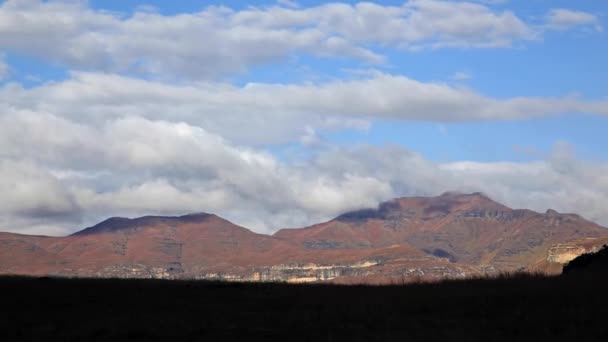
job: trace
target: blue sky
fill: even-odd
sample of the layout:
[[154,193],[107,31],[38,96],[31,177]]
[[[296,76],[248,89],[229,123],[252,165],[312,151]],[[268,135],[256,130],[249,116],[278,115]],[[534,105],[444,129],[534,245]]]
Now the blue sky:
[[[604,66],[608,57],[608,41],[605,33],[586,28],[566,32],[560,31],[547,33],[537,41],[517,43],[511,48],[472,49],[462,48],[409,52],[383,47],[379,48],[387,57],[387,64],[370,66],[350,58],[317,58],[297,53],[276,62],[251,67],[248,71],[226,76],[235,84],[245,84],[249,82],[283,83],[313,82],[335,78],[353,78],[352,71],[371,67],[393,74],[401,74],[423,82],[446,82],[455,86],[471,88],[484,95],[499,98],[524,96],[556,97],[574,94],[589,99],[606,99],[608,86],[608,69]],[[608,126],[608,118],[591,115],[572,114],[539,119],[478,123],[437,123],[386,121],[373,122],[368,131],[346,131],[325,133],[325,138],[340,144],[360,143],[381,144],[399,144],[420,151],[432,159],[441,161],[465,159],[486,161],[505,160],[528,160],[539,156],[521,153],[522,149],[547,154],[554,142],[563,141],[571,143],[583,158],[606,160],[607,156],[608,135],[602,133]],[[12,69],[11,80],[30,86],[43,82],[67,79],[70,67],[10,50],[6,54],[6,60]],[[549,8],[561,7],[593,13],[598,17],[599,24],[605,26],[608,5],[597,1],[513,1],[495,5],[499,9],[506,9],[537,22]],[[168,2],[164,1],[90,1],[89,6],[95,9],[116,12],[127,16],[146,5],[155,7],[160,14],[171,15],[205,10],[206,3],[198,1]],[[214,4],[226,6],[236,10],[252,6],[265,7],[277,5],[267,1],[225,1]],[[324,2],[299,2],[301,7],[314,6]],[[402,2],[390,1],[383,4],[398,5]],[[465,79],[453,79],[459,72]]]
[[[604,176],[608,160],[608,67],[608,4],[602,1],[450,1],[416,0],[375,3],[307,1],[113,1],[11,0],[0,2],[0,123],[5,131],[0,131],[0,173],[8,190],[23,184],[9,207],[1,210],[0,228],[59,234],[106,216],[213,211],[263,232],[318,221],[350,209],[372,206],[389,197],[419,194],[430,195],[450,190],[482,191],[509,205],[544,210],[546,206],[581,212],[594,219],[607,222],[608,182]],[[42,191],[53,194],[46,199],[35,196]]]

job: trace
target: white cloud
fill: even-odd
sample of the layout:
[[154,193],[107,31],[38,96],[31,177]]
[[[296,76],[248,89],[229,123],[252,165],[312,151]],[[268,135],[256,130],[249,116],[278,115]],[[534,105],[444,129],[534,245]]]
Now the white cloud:
[[[0,47],[91,72],[74,72],[65,80],[47,82],[27,89],[15,82],[0,86],[0,204],[0,230],[34,233],[66,233],[113,215],[173,214],[202,211],[215,213],[260,231],[310,224],[396,196],[437,194],[447,190],[482,191],[510,205],[540,209],[545,206],[574,211],[608,224],[604,209],[608,199],[608,165],[578,161],[564,146],[557,146],[554,155],[528,163],[431,162],[418,154],[399,147],[372,147],[338,148],[323,141],[323,132],[350,129],[366,130],[375,119],[436,121],[441,132],[443,122],[518,119],[574,112],[608,115],[608,102],[571,97],[528,97],[494,98],[466,88],[439,82],[420,82],[404,76],[376,72],[354,75],[352,79],[299,84],[253,83],[237,86],[215,80],[258,64],[273,63],[300,52],[325,57],[349,57],[375,63],[385,60],[371,46],[407,49],[457,47],[508,47],[519,41],[535,39],[539,31],[508,11],[498,11],[479,4],[420,0],[407,1],[403,6],[384,6],[372,3],[335,3],[305,8],[269,7],[238,10],[211,6],[197,13],[164,16],[147,7],[129,16],[93,10],[82,1],[6,1],[0,5]],[[269,145],[288,143],[307,145],[307,157],[284,161],[263,150]],[[584,23],[557,13],[553,21],[570,27]],[[155,76],[147,79],[133,78],[138,73]]]
[[465,81],[471,79],[472,77],[470,73],[465,71],[457,71],[459,72],[455,72],[451,77],[452,80],[459,81]]
[[565,30],[580,26],[593,26],[598,31],[602,31],[602,27],[599,23],[598,17],[590,13],[565,9],[551,9],[546,17],[546,26],[552,29]]
[[350,57],[369,63],[383,63],[384,57],[373,51],[373,46],[411,49],[453,47],[508,47],[517,41],[536,39],[536,30],[509,11],[497,11],[480,4],[427,0],[411,0],[400,6],[387,6],[366,2],[354,4],[332,3],[307,8],[288,8],[280,6],[234,10],[224,7],[210,6],[197,13],[186,13],[169,16],[152,11],[138,9],[133,15],[120,15],[88,8],[85,2],[62,1],[8,0],[0,5],[0,45],[6,50],[37,56],[72,68],[118,72],[144,73],[168,78],[180,77],[204,79],[245,71],[250,66],[283,60],[295,53],[304,53],[324,57]]
[[[203,211],[219,213],[241,222],[259,218],[254,228],[263,230],[280,225],[292,225],[303,221],[293,221],[293,216],[285,214],[295,209],[300,220],[308,221],[361,205],[373,205],[375,201],[390,194],[386,184],[370,177],[346,174],[336,177],[315,176],[308,167],[282,164],[265,152],[231,144],[220,137],[184,123],[173,123],[136,118],[116,119],[99,128],[86,127],[42,114],[20,112],[21,134],[34,133],[37,127],[47,127],[54,132],[40,139],[19,138],[15,135],[0,142],[0,156],[5,160],[0,168],[2,201],[10,204],[0,208],[0,215],[11,218],[0,230],[19,231],[30,228],[41,217],[63,223],[68,215],[75,219],[82,215],[90,222],[111,215],[142,215],[146,213],[173,213]],[[77,137],[88,136],[88,144],[83,144]],[[53,139],[52,135],[67,136],[61,139]],[[3,126],[4,133],[14,126]],[[35,222],[25,223],[24,218],[30,218]],[[64,231],[51,226],[53,232]],[[20,221],[21,227],[11,226]]]
[[299,6],[299,5],[296,1],[290,0],[277,0],[277,3],[280,5],[291,8],[298,8]]
[[[575,97],[537,98],[531,97],[519,97],[500,99],[484,96],[470,89],[432,82],[420,82],[403,76],[378,73],[358,79],[325,82],[318,84],[276,84],[250,83],[240,87],[219,83],[202,83],[187,85],[174,85],[119,76],[94,73],[74,73],[72,78],[64,81],[45,84],[31,89],[24,89],[14,84],[0,88],[0,109],[4,108],[6,121],[19,115],[10,113],[16,109],[48,113],[81,124],[93,123],[101,126],[108,120],[131,116],[143,117],[151,120],[182,121],[238,143],[256,145],[297,141],[310,134],[310,128],[318,132],[343,128],[365,129],[369,120],[382,119],[416,120],[442,122],[519,119],[578,112],[602,115],[608,114],[608,103],[604,101],[588,101]],[[84,139],[69,136],[52,139]],[[50,124],[59,125],[64,124],[55,120]]]
[[[319,136],[322,131],[346,128],[367,130],[370,120],[377,118],[447,121],[519,118],[580,110],[606,114],[606,104],[572,99],[491,99],[468,90],[439,83],[422,83],[405,77],[377,73],[362,79],[305,85],[251,84],[240,87],[217,83],[201,83],[181,86],[96,73],[74,73],[72,78],[27,89],[13,83],[0,88],[0,158],[5,161],[3,173],[5,201],[13,204],[0,209],[6,219],[0,230],[37,231],[55,233],[82,227],[82,223],[65,221],[81,218],[90,223],[114,215],[172,214],[195,211],[212,211],[263,232],[285,226],[300,226],[328,218],[350,209],[368,206],[397,195],[440,193],[449,189],[481,190],[515,203],[525,196],[525,187],[512,196],[502,196],[504,189],[513,189],[511,184],[500,181],[499,164],[461,164],[477,167],[466,172],[453,165],[437,165],[413,153],[400,149],[374,149],[336,150]],[[282,161],[260,149],[245,146],[301,142],[308,147],[309,160]],[[13,202],[10,187],[22,183],[30,187],[20,191],[20,199]],[[483,180],[478,171],[490,166],[494,169],[484,181],[469,183],[468,178]],[[581,212],[604,218],[592,206]],[[525,170],[534,170],[535,165],[522,164]],[[38,218],[46,215],[54,227]],[[545,167],[545,173],[550,174],[558,168]],[[49,196],[36,197],[40,190]],[[594,186],[604,181],[595,178]]]
[[516,207],[529,208],[542,211],[548,208],[553,208],[563,212],[574,212],[608,226],[608,219],[603,208],[608,197],[608,163],[592,163],[578,160],[575,155],[564,152],[563,145],[557,144],[554,153],[545,160],[525,163],[497,163],[459,162],[442,165],[442,168],[456,177],[460,178],[464,187],[476,187],[491,194],[494,198]]
[[74,215],[78,210],[78,206],[69,190],[65,188],[61,182],[47,172],[36,167],[33,163],[25,161],[2,160],[0,163],[0,191],[3,195],[1,213],[6,214],[16,214],[25,216],[40,217],[48,217],[68,215]]
[[[45,155],[6,156],[7,150],[0,151],[3,161],[0,167],[0,200],[8,205],[0,208],[2,219],[0,230],[36,233],[66,233],[113,215],[136,216],[147,214],[176,214],[205,211],[215,213],[261,232],[270,232],[283,227],[303,226],[331,218],[348,210],[374,206],[380,201],[403,195],[435,195],[448,190],[481,191],[510,206],[530,208],[543,211],[550,207],[563,211],[573,211],[608,225],[608,218],[604,209],[608,199],[608,164],[590,163],[576,159],[567,145],[557,145],[555,151],[544,159],[532,162],[496,162],[488,163],[467,161],[443,163],[432,162],[418,154],[399,147],[380,147],[328,148],[320,150],[309,159],[292,162],[281,161],[263,151],[235,145],[200,128],[185,124],[130,118],[111,121],[106,125],[89,130],[75,124],[70,130],[86,130],[92,145],[82,147],[82,153],[96,159],[97,167],[91,171],[89,163],[58,159],[45,159]],[[46,147],[47,151],[68,156],[79,142],[74,139]],[[83,132],[71,132],[78,137]],[[20,144],[27,145],[29,141],[25,139]]]
[[84,2],[52,2],[8,0],[0,6],[0,43],[5,49],[33,55],[73,67],[110,71],[130,71],[169,77],[207,78],[245,70],[250,65],[273,62],[284,58],[297,51],[326,56],[336,55],[358,58],[374,63],[379,62],[381,57],[361,47],[355,46],[340,38],[320,31],[316,28],[269,28],[237,22],[234,18],[240,13],[224,7],[209,7],[198,13],[165,16],[151,11],[141,11],[129,16],[122,16],[87,8]]
[[282,161],[262,150],[233,143],[199,126],[182,122],[145,118],[140,116],[106,117],[100,123],[75,116],[61,117],[48,112],[31,110],[5,110],[0,111],[0,202],[1,230],[34,233],[65,234],[110,216],[136,216],[148,214],[176,214],[205,211],[215,213],[261,232],[270,232],[278,228],[302,226],[331,218],[348,210],[374,206],[380,201],[403,195],[435,195],[447,190],[482,191],[511,206],[544,210],[551,207],[564,211],[578,212],[587,217],[608,225],[608,217],[604,210],[608,197],[608,164],[578,161],[567,145],[558,145],[554,153],[542,160],[524,163],[487,163],[467,161],[446,163],[433,162],[416,153],[395,146],[340,148],[324,145],[310,152],[310,157],[291,161]]

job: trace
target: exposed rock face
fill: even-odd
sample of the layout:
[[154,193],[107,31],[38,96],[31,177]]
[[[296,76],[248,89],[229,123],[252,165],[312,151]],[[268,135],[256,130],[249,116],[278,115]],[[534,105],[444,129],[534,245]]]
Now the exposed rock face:
[[367,209],[346,213],[330,221],[301,229],[284,229],[271,236],[254,233],[211,214],[195,214],[178,217],[148,216],[136,219],[112,218],[67,237],[60,238],[0,233],[0,274],[58,275],[65,276],[190,279],[212,279],[236,281],[341,282],[388,282],[421,279],[455,278],[506,271],[521,270],[560,271],[561,265],[583,253],[591,251],[608,241],[608,230],[573,214],[561,214],[551,210],[541,213],[525,210],[513,210],[478,193],[470,194],[447,193],[436,197],[401,198],[382,203],[375,209]]
[[333,264],[321,265],[312,263],[302,264],[277,265],[257,268],[250,273],[245,275],[214,273],[204,275],[203,279],[231,280],[236,281],[284,281],[296,283],[327,281],[343,276],[365,276],[370,274],[370,268],[380,264],[375,261],[364,261],[352,264]]
[[605,245],[600,248],[598,248],[594,251],[583,254],[577,257],[564,266],[563,271],[564,275],[579,274],[585,274],[588,276],[597,276],[605,279],[608,274],[608,245]]
[[547,261],[551,263],[565,264],[588,251],[585,248],[581,246],[561,244],[557,244],[556,246],[550,247],[548,252]]
[[548,249],[546,260],[541,262],[536,265],[535,269],[550,273],[559,273],[566,264],[584,254],[597,252],[604,245],[608,243],[608,237],[603,236],[599,238],[585,238],[564,243],[559,243],[552,246]]

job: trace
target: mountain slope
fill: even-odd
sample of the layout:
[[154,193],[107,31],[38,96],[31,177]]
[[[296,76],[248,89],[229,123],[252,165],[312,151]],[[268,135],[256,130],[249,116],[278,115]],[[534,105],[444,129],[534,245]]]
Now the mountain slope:
[[608,230],[573,214],[560,214],[552,210],[542,213],[525,210],[513,210],[479,193],[469,194],[446,193],[440,196],[401,198],[382,203],[376,208],[349,212],[327,222],[300,229],[283,229],[271,236],[256,233],[211,214],[200,213],[176,217],[148,216],[134,219],[112,218],[66,237],[47,237],[0,233],[0,274],[58,275],[67,276],[180,278],[239,280],[333,281],[338,282],[383,282],[422,277],[427,278],[456,277],[492,272],[524,269],[557,272],[563,263],[608,241]]
[[351,249],[388,246],[394,244],[405,244],[439,257],[444,257],[456,262],[481,266],[489,266],[506,270],[532,267],[545,257],[548,249],[558,243],[564,243],[584,238],[599,238],[607,236],[608,230],[573,214],[560,214],[551,210],[543,214],[527,210],[514,210],[493,201],[480,193],[467,195],[448,193],[435,197],[402,198],[383,203],[376,209],[367,209],[344,214],[331,221],[306,228],[280,230],[273,236],[297,243],[304,249]]
[[[34,238],[13,234],[0,236],[0,243],[6,245],[9,240],[12,254],[21,256],[3,258],[2,265],[4,270],[7,264],[13,263],[13,271],[23,266],[27,270],[32,270],[24,260],[52,260],[57,267],[52,268],[53,274],[91,276],[121,276],[125,275],[158,277],[185,276],[203,269],[208,271],[229,270],[243,266],[255,265],[257,261],[272,257],[274,249],[280,250],[284,243],[266,235],[257,234],[213,215],[203,215],[199,214],[179,217],[145,217],[131,220],[122,218],[113,218],[64,238]],[[49,273],[44,268],[34,273]],[[49,268],[50,262],[40,264]],[[0,248],[6,252],[9,248]]]

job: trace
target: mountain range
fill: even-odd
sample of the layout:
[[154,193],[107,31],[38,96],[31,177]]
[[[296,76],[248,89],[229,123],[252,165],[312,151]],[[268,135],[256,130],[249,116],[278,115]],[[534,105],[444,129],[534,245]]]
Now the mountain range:
[[35,236],[0,232],[0,274],[43,276],[142,278],[205,279],[233,281],[263,281],[365,283],[386,283],[425,279],[458,278],[512,271],[534,271],[559,274],[564,264],[581,254],[595,251],[608,241],[608,230],[575,214],[565,214],[550,210],[540,213],[525,209],[512,209],[494,201],[483,194],[445,193],[435,197],[405,197],[383,202],[376,208],[348,212],[329,221],[304,228],[282,229],[271,235],[258,234],[212,214],[200,213],[176,217],[148,216],[133,219],[111,218],[66,237]]

